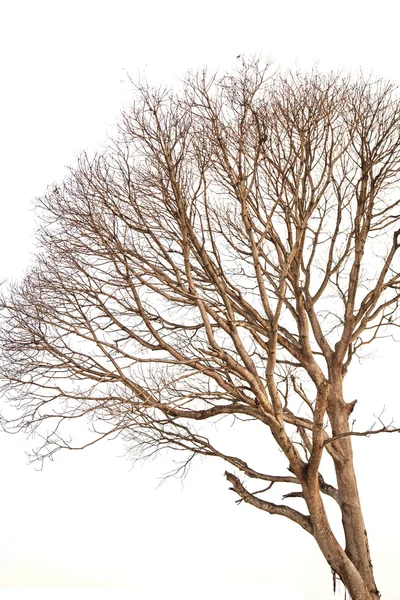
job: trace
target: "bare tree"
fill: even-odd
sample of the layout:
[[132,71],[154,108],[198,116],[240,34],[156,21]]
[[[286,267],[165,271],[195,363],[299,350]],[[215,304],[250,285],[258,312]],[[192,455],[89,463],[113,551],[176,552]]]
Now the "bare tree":
[[[400,282],[396,252],[399,246],[400,104],[393,84],[333,74],[279,74],[258,61],[243,62],[236,73],[221,78],[203,73],[190,75],[179,91],[138,85],[134,106],[122,115],[119,133],[101,155],[83,155],[66,179],[37,202],[41,222],[37,260],[22,282],[11,286],[3,295],[2,372],[5,393],[15,410],[7,427],[38,432],[44,440],[37,456],[51,455],[61,448],[76,447],[66,434],[81,431],[76,422],[91,417],[90,437],[77,445],[82,447],[112,434],[121,436],[144,457],[167,447],[183,452],[182,470],[195,455],[220,457],[228,466],[226,477],[239,499],[264,511],[290,519],[314,537],[327,562],[355,600],[369,600],[381,597],[375,584],[353,461],[351,436],[371,433],[351,430],[348,422],[356,403],[345,401],[342,384],[353,358],[397,323]],[[269,433],[284,456],[290,473],[270,474],[267,456],[259,457],[265,468],[260,470],[222,448],[218,432],[200,425],[224,416],[246,428],[255,425]],[[324,494],[341,510],[345,547],[338,542],[324,507]],[[268,490],[282,485],[284,504],[268,500]],[[333,465],[337,483],[327,483],[322,473],[324,464]],[[249,480],[260,480],[261,491],[249,490]],[[395,430],[383,424],[378,431]],[[304,512],[295,507],[305,503]]]

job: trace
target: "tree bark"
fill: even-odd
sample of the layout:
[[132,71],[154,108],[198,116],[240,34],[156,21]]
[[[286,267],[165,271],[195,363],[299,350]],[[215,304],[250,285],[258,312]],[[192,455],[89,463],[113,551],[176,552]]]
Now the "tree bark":
[[[335,451],[333,459],[336,474],[339,499],[339,505],[341,510],[343,527],[345,538],[345,553],[357,570],[365,584],[368,594],[365,598],[376,600],[380,599],[380,594],[375,583],[366,529],[361,506],[354,466],[351,436],[345,436],[333,442]],[[345,434],[350,432],[349,423],[349,405],[344,402],[341,381],[330,392],[327,410],[331,425],[333,437]],[[353,592],[349,586],[349,591],[353,598]],[[337,571],[339,576],[343,578],[341,572]]]
[[365,579],[345,551],[341,547],[334,535],[330,527],[321,497],[317,489],[312,490],[308,489],[305,493],[305,497],[310,514],[313,530],[313,534],[326,560],[333,570],[340,578],[348,590],[352,600],[375,600],[380,597],[375,591],[370,589],[369,583]]

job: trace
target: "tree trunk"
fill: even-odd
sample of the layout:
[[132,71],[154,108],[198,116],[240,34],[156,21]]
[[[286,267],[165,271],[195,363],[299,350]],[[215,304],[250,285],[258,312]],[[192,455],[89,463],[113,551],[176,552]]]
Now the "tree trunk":
[[[368,594],[365,598],[376,600],[380,599],[380,594],[375,583],[366,529],[362,512],[356,477],[354,469],[351,436],[346,436],[334,441],[335,456],[334,461],[342,520],[345,538],[345,553],[357,570],[365,584]],[[349,405],[344,402],[341,388],[334,390],[328,402],[328,413],[332,428],[333,437],[344,434],[349,433]],[[349,591],[352,598],[358,597],[353,595],[350,586]],[[343,576],[338,570],[338,576]]]
[[[340,578],[346,587],[351,596],[352,600],[377,600],[380,596],[376,589],[375,583],[372,589],[368,579],[366,579],[353,562],[346,551],[342,548],[336,539],[331,529],[320,494],[318,487],[314,485],[304,490],[304,495],[308,506],[313,528],[313,534],[326,560],[333,570]],[[371,569],[371,578],[372,576],[372,566]]]

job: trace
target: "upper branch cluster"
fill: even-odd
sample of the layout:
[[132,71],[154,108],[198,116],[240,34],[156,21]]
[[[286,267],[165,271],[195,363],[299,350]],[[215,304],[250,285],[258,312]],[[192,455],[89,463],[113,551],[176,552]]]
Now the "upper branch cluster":
[[139,86],[134,106],[122,116],[119,135],[102,155],[82,156],[67,178],[38,201],[41,225],[37,261],[23,281],[11,287],[3,296],[2,369],[5,391],[17,409],[9,423],[31,430],[46,421],[52,431],[45,440],[49,453],[66,444],[63,425],[86,415],[92,418],[97,437],[120,432],[148,452],[167,446],[190,452],[220,456],[246,473],[243,461],[223,452],[196,431],[194,423],[226,415],[259,421],[267,426],[292,467],[294,484],[303,475],[305,463],[314,465],[317,477],[323,449],[335,454],[335,443],[328,444],[326,383],[343,376],[356,352],[396,322],[400,279],[395,263],[398,240],[400,157],[400,105],[392,85],[336,75],[270,75],[270,67],[250,61],[234,75],[219,78],[202,73],[189,76],[181,92]]

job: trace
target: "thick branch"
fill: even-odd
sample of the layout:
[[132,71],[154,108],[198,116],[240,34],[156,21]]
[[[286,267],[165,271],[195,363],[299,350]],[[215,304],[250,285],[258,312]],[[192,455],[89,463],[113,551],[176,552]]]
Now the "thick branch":
[[271,514],[277,514],[285,517],[297,523],[298,524],[309,533],[313,535],[312,527],[310,517],[305,515],[294,509],[285,505],[278,505],[258,498],[246,490],[238,478],[229,472],[224,472],[227,479],[233,486],[231,489],[237,493],[243,501],[252,505]]

